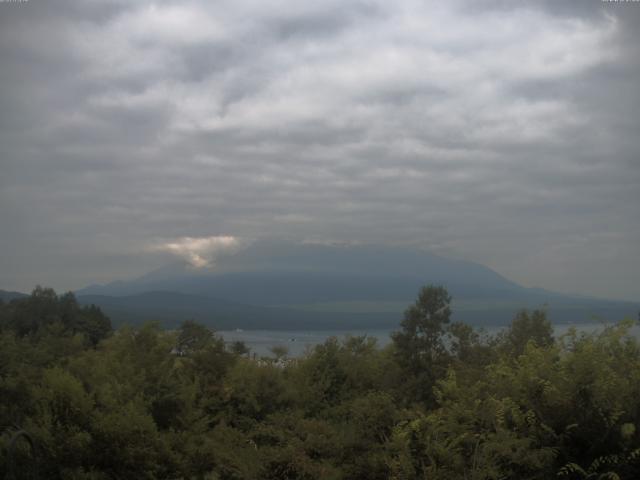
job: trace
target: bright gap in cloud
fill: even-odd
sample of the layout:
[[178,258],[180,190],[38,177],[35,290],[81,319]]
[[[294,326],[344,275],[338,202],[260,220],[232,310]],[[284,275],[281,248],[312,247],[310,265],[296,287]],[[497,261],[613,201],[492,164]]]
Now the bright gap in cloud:
[[209,268],[213,266],[216,257],[222,254],[236,253],[244,244],[238,237],[230,236],[210,236],[208,237],[182,237],[176,240],[156,245],[152,250],[167,252],[182,258],[195,268]]

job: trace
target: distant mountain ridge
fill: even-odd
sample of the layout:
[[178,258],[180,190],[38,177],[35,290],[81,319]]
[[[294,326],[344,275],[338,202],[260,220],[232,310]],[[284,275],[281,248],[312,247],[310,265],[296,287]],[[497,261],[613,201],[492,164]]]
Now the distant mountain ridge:
[[[426,282],[443,284],[453,288],[481,288],[502,291],[516,291],[523,288],[484,266],[469,262],[448,259],[415,249],[406,249],[372,246],[336,246],[260,243],[233,255],[226,256],[216,261],[215,268],[211,270],[199,270],[189,267],[186,262],[178,262],[168,265],[130,281],[119,281],[100,286],[93,286],[78,290],[78,294],[128,295],[151,290],[179,291],[184,293],[213,295],[216,288],[224,289],[224,284],[239,279],[248,280],[254,278],[261,282],[268,277],[279,279],[289,278],[298,280],[302,278],[319,279],[347,279],[375,283],[374,278],[382,282],[386,279],[403,280],[412,284],[422,285]],[[414,295],[402,290],[403,299]]]
[[218,328],[302,328],[315,329],[396,327],[401,319],[403,310],[414,301],[421,286],[428,284],[445,285],[453,297],[454,319],[485,325],[507,324],[518,309],[546,307],[555,322],[587,322],[595,315],[610,321],[637,314],[638,304],[559,294],[541,289],[524,288],[482,265],[440,257],[420,250],[374,246],[331,246],[259,242],[237,253],[216,259],[215,269],[198,270],[178,261],[133,280],[88,287],[76,292],[81,302],[98,304],[118,322],[152,319],[170,323],[192,317]]
[[389,326],[389,316],[386,312],[361,313],[339,312],[329,315],[322,312],[303,312],[293,309],[247,305],[208,297],[170,292],[155,291],[126,296],[79,295],[79,303],[99,305],[115,324],[137,324],[147,321],[159,321],[167,328],[175,328],[183,321],[189,319],[198,321],[219,330],[240,328],[245,329],[319,329],[328,330],[348,328],[385,328]]
[[5,301],[3,302],[8,302],[15,299],[23,298],[27,296],[27,294],[19,292],[14,291],[10,291],[0,290],[0,300]]

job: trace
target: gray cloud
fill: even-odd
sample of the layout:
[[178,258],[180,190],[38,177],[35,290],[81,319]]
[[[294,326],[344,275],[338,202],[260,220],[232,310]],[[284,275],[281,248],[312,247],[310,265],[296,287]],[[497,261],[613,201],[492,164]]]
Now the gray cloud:
[[442,254],[482,262],[522,284],[619,298],[640,299],[640,145],[638,131],[640,55],[637,28],[640,6],[592,2],[398,2],[365,1],[305,3],[285,1],[206,2],[201,1],[150,3],[143,1],[31,2],[0,5],[0,171],[0,287],[28,289],[38,282],[66,289],[142,273],[162,260],[146,251],[153,240],[229,236],[241,238],[278,237],[303,241],[365,242],[418,245]]

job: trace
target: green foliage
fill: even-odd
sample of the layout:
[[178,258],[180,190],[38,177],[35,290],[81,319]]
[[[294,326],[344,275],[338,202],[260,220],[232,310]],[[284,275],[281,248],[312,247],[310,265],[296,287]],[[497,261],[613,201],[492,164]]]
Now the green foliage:
[[548,319],[544,310],[535,310],[530,314],[527,310],[523,310],[518,313],[501,339],[503,343],[503,347],[510,355],[515,356],[519,355],[523,353],[528,343],[532,342],[541,347],[545,347],[553,344],[554,340],[553,335],[553,327]]
[[[390,346],[382,350],[368,337],[331,338],[300,358],[288,358],[287,352],[275,349],[273,358],[249,359],[242,345],[226,347],[223,339],[204,326],[188,320],[175,332],[167,332],[151,322],[138,328],[124,327],[111,334],[99,310],[78,305],[72,294],[57,296],[52,290],[38,288],[30,298],[0,305],[0,477],[5,477],[12,460],[25,478],[78,479],[422,479],[640,479],[640,347],[630,320],[589,335],[572,331],[556,340],[544,312],[520,312],[505,333],[491,338],[465,324],[449,323],[449,294],[441,287],[426,287],[408,311]],[[10,453],[11,436],[21,427],[34,438],[36,450],[23,441]]]
[[180,355],[189,355],[202,350],[213,344],[215,337],[213,332],[203,325],[191,320],[188,320],[182,323],[178,331],[178,335],[176,348],[176,352]]
[[234,341],[231,345],[231,352],[239,356],[247,354],[247,356],[250,352],[250,350],[246,344],[242,341]]
[[36,339],[40,336],[52,331],[56,332],[56,336],[64,335],[71,336],[78,334],[83,335],[87,344],[95,347],[99,341],[109,336],[112,331],[111,322],[101,311],[98,307],[93,305],[81,307],[71,292],[59,296],[51,289],[37,286],[28,298],[13,300],[7,304],[0,304],[0,331],[7,330],[22,338],[29,337]]
[[418,400],[432,402],[432,389],[437,379],[442,377],[446,369],[447,355],[443,340],[446,325],[450,322],[451,310],[450,311],[451,297],[443,286],[430,286],[422,288],[415,303],[406,310],[401,324],[402,330],[391,335],[395,348],[397,361],[402,366],[408,381],[406,385],[406,394]]

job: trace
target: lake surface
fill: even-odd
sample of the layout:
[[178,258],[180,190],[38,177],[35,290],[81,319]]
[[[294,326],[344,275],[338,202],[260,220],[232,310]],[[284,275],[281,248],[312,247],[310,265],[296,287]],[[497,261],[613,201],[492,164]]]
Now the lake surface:
[[391,330],[347,330],[308,331],[290,330],[283,331],[273,330],[249,330],[239,331],[218,331],[217,333],[223,336],[225,342],[231,343],[237,341],[243,341],[256,356],[273,356],[270,349],[276,346],[285,346],[288,350],[288,356],[293,357],[301,356],[308,350],[332,337],[343,338],[349,335],[354,336],[366,336],[376,338],[378,346],[386,346],[390,341]]
[[[391,342],[390,334],[398,329],[391,330],[383,329],[373,329],[369,330],[335,330],[315,331],[293,330],[245,330],[217,331],[228,344],[237,341],[243,341],[256,356],[272,356],[271,349],[275,346],[282,346],[288,348],[288,357],[300,357],[315,346],[324,342],[331,337],[343,338],[347,336],[366,336],[375,338],[379,347],[383,347]],[[554,335],[559,336],[565,334],[572,326],[583,332],[591,332],[602,330],[604,326],[598,323],[588,323],[583,324],[564,324],[554,325]],[[484,327],[485,332],[491,335],[498,333],[504,326]],[[636,336],[640,336],[640,328],[634,327],[633,332]]]

